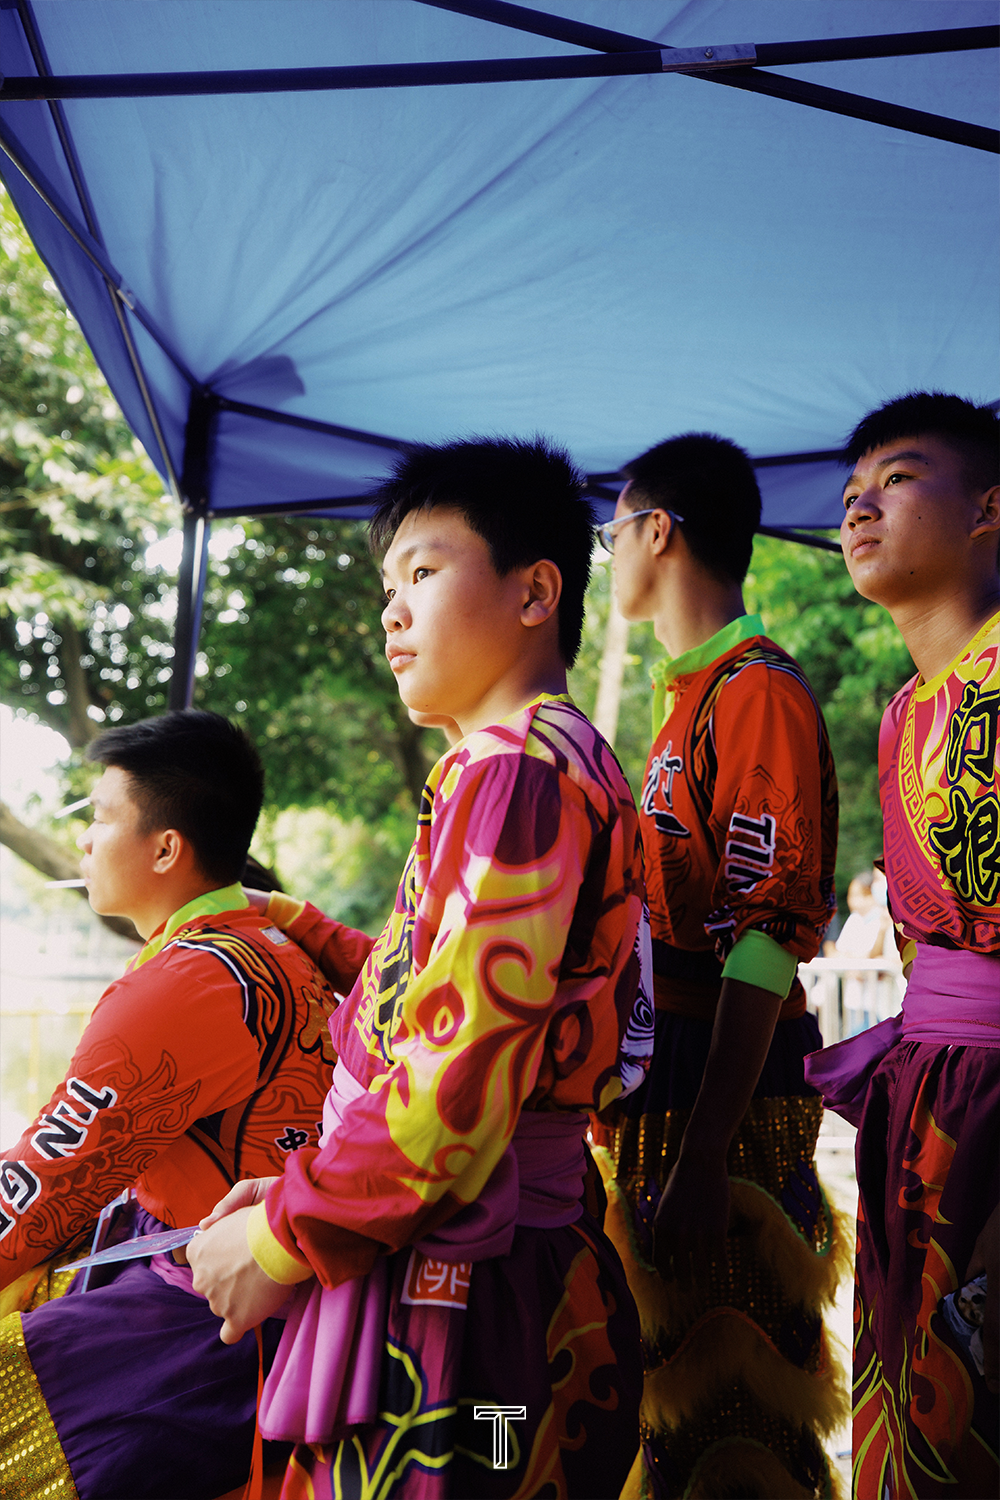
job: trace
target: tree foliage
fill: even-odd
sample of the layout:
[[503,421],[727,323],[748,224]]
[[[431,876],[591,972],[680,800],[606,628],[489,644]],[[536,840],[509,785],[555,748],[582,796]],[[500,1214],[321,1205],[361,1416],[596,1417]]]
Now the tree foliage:
[[[175,580],[146,559],[147,548],[181,520],[147,457],[131,433],[6,195],[0,192],[0,548],[0,697],[13,706],[28,708],[81,749],[105,722],[132,721],[164,709],[172,670]],[[377,820],[404,806],[411,814],[433,756],[433,737],[409,724],[381,650],[381,585],[359,522],[254,520],[224,530],[212,552],[194,701],[240,720],[263,751],[272,806],[331,804],[346,818]]]
[[145,563],[145,549],[176,522],[176,508],[163,499],[161,483],[97,371],[79,327],[58,296],[5,193],[0,191],[0,584],[0,693],[7,702],[30,708],[77,747],[84,746],[107,718],[116,719],[138,706],[129,696],[143,685],[130,660],[124,631],[135,623],[138,646],[148,636],[150,657],[167,645],[169,584]]
[[364,523],[283,519],[241,523],[225,556],[213,564],[208,587],[194,702],[240,720],[259,746],[268,772],[269,798],[275,807],[329,805],[344,817],[376,822],[395,811],[412,817],[439,738],[411,725],[386,660],[380,618],[384,603],[379,572],[368,551]]
[[748,607],[761,610],[768,633],[800,662],[823,708],[835,757],[840,791],[840,833],[838,853],[838,889],[842,897],[851,878],[882,855],[882,825],[878,794],[877,741],[882,712],[889,699],[914,672],[913,662],[887,612],[856,595],[841,556],[772,538],[757,537],[746,592]]

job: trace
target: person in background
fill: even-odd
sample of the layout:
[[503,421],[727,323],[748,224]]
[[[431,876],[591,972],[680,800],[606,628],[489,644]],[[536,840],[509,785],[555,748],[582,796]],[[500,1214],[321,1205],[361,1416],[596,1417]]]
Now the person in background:
[[[878,744],[888,902],[909,980],[901,1015],[808,1061],[808,1072],[831,1106],[859,1127],[856,1147],[859,1190],[854,1372],[854,1477],[857,1496],[992,1497],[998,1493],[998,1305],[1000,1301],[1000,793],[997,758],[997,711],[1000,698],[1000,423],[994,411],[945,393],[910,393],[866,415],[849,438],[841,542],[848,571],[860,595],[887,608],[918,669],[885,710]],[[956,1301],[983,1307],[981,1366],[956,1336],[948,1305]]]
[[[145,943],[122,977],[107,989],[93,1010],[66,1076],[45,1108],[0,1163],[0,1267],[7,1315],[0,1322],[0,1381],[5,1397],[0,1435],[0,1491],[21,1500],[57,1493],[86,1500],[120,1496],[213,1496],[245,1480],[251,1460],[259,1360],[254,1334],[227,1348],[218,1341],[219,1321],[192,1290],[190,1272],[165,1255],[122,1263],[99,1285],[96,1272],[61,1272],[43,1264],[58,1251],[63,1264],[87,1254],[95,1221],[114,1196],[125,1193],[110,1222],[112,1241],[196,1223],[235,1181],[279,1169],[294,1149],[316,1140],[334,1059],[327,1026],[339,992],[349,991],[372,945],[364,935],[324,922],[321,947],[333,985],[289,937],[250,906],[239,883],[263,796],[263,773],[256,751],[242,731],[217,714],[186,710],[107,730],[89,747],[89,758],[105,768],[92,793],[93,821],[80,839],[83,872],[94,911],[130,917]],[[291,936],[311,936],[318,913],[274,895]],[[268,1365],[281,1335],[280,1319],[262,1328],[262,1356]]]
[[847,1252],[816,1178],[813,1161],[823,1104],[803,1080],[803,1058],[821,1040],[795,971],[815,955],[832,913],[838,791],[822,713],[800,668],[744,609],[742,588],[760,515],[760,493],[747,455],[726,438],[694,433],[665,441],[628,465],[614,518],[600,533],[613,556],[617,606],[628,621],[650,620],[667,655],[653,671],[653,739],[641,802],[655,971],[656,1041],[648,1082],[619,1107],[616,1125],[597,1134],[614,1159],[607,1225],[626,1263],[644,1326],[646,1364],[642,1448],[627,1496],[821,1496],[831,1481],[820,1437],[838,1423],[844,1403],[822,1327],[821,1308],[834,1294]]
[[874,872],[868,871],[855,876],[849,883],[846,896],[849,915],[835,941],[824,943],[824,952],[829,955],[842,955],[858,958],[876,958],[883,954],[885,936],[891,925],[885,901],[878,902],[873,888]]
[[651,1013],[640,984],[644,888],[638,822],[629,788],[611,750],[566,694],[566,673],[579,647],[593,534],[580,478],[563,453],[542,443],[496,438],[411,450],[383,486],[371,528],[384,553],[386,651],[404,704],[421,715],[453,720],[461,738],[431,769],[394,912],[333,1028],[339,1060],[327,1102],[323,1142],[293,1154],[282,1176],[239,1187],[220,1203],[189,1250],[196,1285],[226,1320],[222,1338],[237,1338],[298,1290],[261,1406],[261,1431],[298,1440],[282,1489],[285,1498],[412,1497],[614,1496],[621,1488],[637,1445],[641,1378],[638,1323],[618,1257],[582,1201],[589,1110],[600,1110],[641,1081],[651,1045]]

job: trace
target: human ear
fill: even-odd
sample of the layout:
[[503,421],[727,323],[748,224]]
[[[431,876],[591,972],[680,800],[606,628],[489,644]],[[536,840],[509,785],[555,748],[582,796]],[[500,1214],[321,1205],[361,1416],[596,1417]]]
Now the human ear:
[[976,519],[970,535],[974,538],[1000,530],[1000,485],[989,488],[976,501]]
[[153,868],[156,873],[168,874],[174,871],[183,858],[187,843],[182,834],[173,829],[167,829],[156,836],[156,851]]
[[660,556],[667,550],[675,534],[676,524],[669,511],[656,509],[646,520],[651,547],[654,555]]
[[525,626],[532,627],[542,624],[556,614],[562,590],[562,576],[555,563],[547,559],[541,559],[525,571],[525,591],[521,611],[521,621]]

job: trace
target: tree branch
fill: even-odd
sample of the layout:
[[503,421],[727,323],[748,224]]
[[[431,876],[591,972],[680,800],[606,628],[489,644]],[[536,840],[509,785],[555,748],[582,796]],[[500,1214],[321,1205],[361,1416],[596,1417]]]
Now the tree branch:
[[[5,803],[0,802],[0,841],[33,868],[49,878],[59,880],[79,877],[79,857],[48,836],[22,823]],[[122,917],[101,915],[100,920],[114,932],[138,942],[142,941],[130,920]],[[86,890],[81,887],[79,893],[86,899]]]

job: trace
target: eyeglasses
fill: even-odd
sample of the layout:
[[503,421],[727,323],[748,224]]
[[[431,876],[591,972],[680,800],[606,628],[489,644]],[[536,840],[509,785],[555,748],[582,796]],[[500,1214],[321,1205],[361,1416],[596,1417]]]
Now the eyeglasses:
[[680,524],[684,521],[683,517],[664,507],[657,507],[649,509],[634,511],[595,528],[598,537],[605,550],[613,554],[616,540],[616,529],[632,521],[653,513],[657,510],[665,511],[675,523]]

